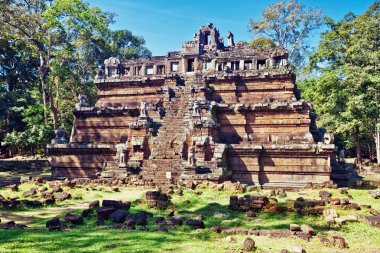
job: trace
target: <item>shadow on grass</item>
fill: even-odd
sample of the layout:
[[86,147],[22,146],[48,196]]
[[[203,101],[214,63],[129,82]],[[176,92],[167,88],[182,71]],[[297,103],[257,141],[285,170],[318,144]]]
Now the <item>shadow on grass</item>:
[[0,246],[1,252],[13,251],[22,252],[31,252],[32,249],[38,252],[98,252],[111,249],[117,252],[153,252],[172,251],[178,249],[181,242],[187,239],[176,235],[172,233],[166,233],[152,232],[148,233],[141,231],[112,230],[99,227],[95,228],[81,227],[71,231],[63,232],[49,232],[46,230],[36,230],[32,232],[27,230],[9,230],[5,233],[0,233],[0,240],[3,244]]

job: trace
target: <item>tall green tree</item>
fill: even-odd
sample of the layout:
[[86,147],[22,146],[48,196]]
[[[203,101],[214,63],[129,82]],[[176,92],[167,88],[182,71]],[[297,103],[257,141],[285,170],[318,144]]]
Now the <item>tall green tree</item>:
[[276,43],[285,47],[289,53],[289,61],[298,73],[304,65],[306,58],[310,51],[308,40],[312,32],[323,24],[323,17],[321,9],[318,8],[308,7],[301,3],[295,0],[291,0],[289,1],[280,1],[269,6],[263,11],[261,20],[250,20],[248,27],[249,29],[255,37],[265,36],[271,39]]
[[359,16],[349,13],[341,21],[335,22],[331,19],[327,19],[328,30],[323,34],[317,50],[310,58],[309,69],[317,72],[318,78],[303,81],[299,85],[304,91],[304,96],[313,102],[316,110],[320,117],[322,125],[343,136],[346,141],[346,148],[355,147],[357,162],[362,164],[362,153],[365,149],[373,158],[380,145],[376,139],[378,128],[375,126],[379,123],[380,101],[380,74],[379,69],[380,65],[380,25],[379,2],[375,2],[365,13]]
[[57,111],[53,99],[52,89],[53,83],[49,80],[49,75],[52,70],[52,65],[62,65],[67,58],[71,58],[77,44],[82,38],[82,34],[90,34],[93,36],[101,36],[107,29],[108,22],[110,22],[109,15],[103,12],[98,8],[93,8],[80,0],[68,0],[46,1],[35,0],[27,1],[8,0],[3,2],[0,7],[0,20],[4,25],[0,28],[2,32],[2,36],[9,40],[15,41],[20,40],[27,44],[39,60],[38,74],[40,79],[43,98],[45,124],[47,124],[47,109],[48,103],[53,116],[54,128],[58,128]]
[[[77,96],[82,93],[89,95],[90,101],[94,101],[96,90],[93,80],[96,67],[103,64],[104,59],[114,56],[118,56],[123,59],[152,56],[150,52],[144,45],[146,40],[127,30],[111,31],[108,26],[113,22],[114,14],[102,11],[98,8],[92,7],[80,0],[6,0],[0,2],[0,68],[0,141],[7,139],[3,142],[15,150],[25,149],[40,150],[46,143],[46,134],[59,127],[71,128],[72,122],[72,109],[77,101]],[[42,112],[43,122],[36,123],[40,117]],[[26,132],[31,138],[21,138]],[[40,128],[37,130],[30,121]]]

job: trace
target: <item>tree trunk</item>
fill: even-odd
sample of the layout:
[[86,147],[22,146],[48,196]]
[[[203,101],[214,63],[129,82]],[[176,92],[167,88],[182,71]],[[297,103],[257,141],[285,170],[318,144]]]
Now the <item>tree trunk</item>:
[[360,139],[360,133],[359,128],[357,125],[355,128],[355,138],[356,150],[356,154],[357,162],[358,164],[362,164],[363,161],[362,160],[361,146]]
[[376,149],[376,154],[377,164],[380,164],[380,123],[376,123],[378,124],[375,127],[375,136],[374,134]]
[[58,110],[56,106],[54,104],[54,100],[52,94],[52,90],[50,86],[49,91],[49,106],[51,113],[53,117],[53,122],[54,130],[57,130],[58,128],[59,123],[58,122]]
[[43,105],[44,119],[45,127],[48,123],[47,112],[47,106],[46,89],[46,85],[45,81],[47,73],[46,62],[42,54],[42,52],[40,52],[40,56],[39,54],[40,60],[39,75],[41,83],[41,88],[43,101]]

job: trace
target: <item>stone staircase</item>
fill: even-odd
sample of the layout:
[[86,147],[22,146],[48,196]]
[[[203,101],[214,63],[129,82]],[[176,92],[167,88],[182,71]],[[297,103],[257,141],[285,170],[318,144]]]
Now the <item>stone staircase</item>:
[[150,140],[151,153],[150,154],[149,160],[144,160],[142,172],[140,174],[146,179],[154,179],[155,182],[160,183],[165,183],[171,180],[169,178],[177,178],[180,174],[187,162],[184,155],[185,145],[187,134],[187,129],[189,125],[189,119],[191,112],[192,103],[190,91],[190,84],[182,87],[176,87],[175,96],[169,101],[164,101],[165,115],[163,119],[158,122],[161,126],[159,127],[157,135]]

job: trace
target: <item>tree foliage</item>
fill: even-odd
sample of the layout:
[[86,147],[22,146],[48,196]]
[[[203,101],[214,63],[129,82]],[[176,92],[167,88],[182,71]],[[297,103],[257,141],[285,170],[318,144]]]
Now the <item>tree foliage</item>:
[[310,58],[309,70],[315,71],[319,74],[317,78],[306,80],[300,83],[300,87],[304,90],[304,96],[314,104],[322,125],[344,137],[346,149],[355,147],[358,163],[363,159],[361,155],[364,150],[371,157],[375,157],[375,140],[376,124],[379,120],[380,92],[380,76],[379,72],[380,56],[379,48],[380,44],[380,27],[379,2],[375,2],[365,13],[359,16],[349,13],[341,21],[335,22],[331,19],[327,18],[328,31],[323,34],[317,50]]
[[[39,147],[45,146],[47,140],[42,137],[60,127],[71,128],[73,118],[71,111],[75,104],[78,94],[87,94],[93,103],[96,95],[96,89],[93,83],[93,78],[96,67],[102,64],[105,59],[115,55],[125,59],[151,55],[150,51],[144,46],[145,40],[127,30],[111,31],[109,25],[113,22],[114,14],[103,11],[97,7],[93,7],[81,0],[6,0],[0,2],[0,68],[0,141],[8,147],[12,146],[24,149],[37,148],[33,143],[39,143]],[[30,138],[22,137],[26,133]],[[34,121],[34,125],[30,125],[30,121]],[[15,136],[20,137],[16,142]],[[43,121],[39,122],[42,116]]]
[[300,71],[305,62],[305,57],[309,54],[310,50],[309,44],[307,40],[310,36],[312,31],[320,27],[323,23],[323,17],[321,9],[318,8],[308,7],[301,3],[295,0],[288,1],[282,1],[275,3],[264,9],[261,20],[250,20],[248,27],[255,37],[265,35],[279,45],[282,45],[289,50],[289,62],[295,67],[296,71]]
[[257,39],[253,39],[250,43],[250,46],[255,49],[259,51],[269,50],[274,48],[276,45],[276,44],[272,39],[268,38],[255,38]]

